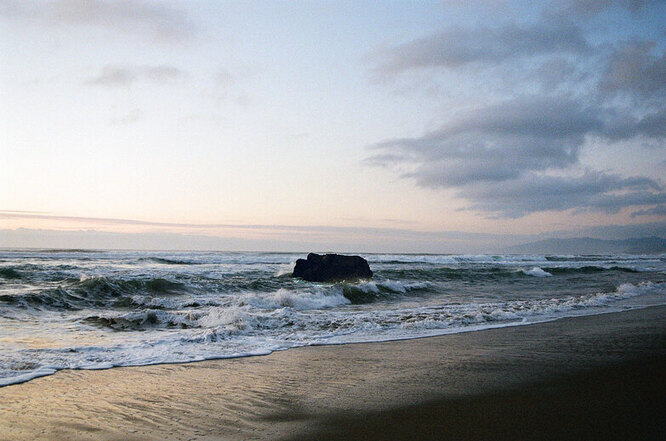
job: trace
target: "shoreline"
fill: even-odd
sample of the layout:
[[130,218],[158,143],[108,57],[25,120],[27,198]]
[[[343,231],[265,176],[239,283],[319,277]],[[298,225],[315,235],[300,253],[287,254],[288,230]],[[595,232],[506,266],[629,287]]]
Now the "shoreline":
[[[183,439],[309,439],[343,439],[339,427],[368,439],[384,439],[379,427],[388,427],[400,439],[412,439],[399,430],[432,427],[437,415],[466,408],[471,414],[488,413],[487,404],[510,396],[515,403],[535,401],[531,391],[545,387],[563,392],[553,395],[574,405],[575,397],[563,393],[568,384],[589,385],[584,372],[600,372],[606,379],[615,379],[614,389],[640,390],[645,399],[650,392],[639,384],[650,371],[633,382],[626,372],[646,366],[666,367],[666,307],[660,306],[620,312],[565,318],[545,322],[428,337],[379,342],[310,346],[278,351],[262,356],[199,361],[191,363],[112,368],[105,370],[63,370],[52,375],[0,388],[0,439]],[[663,375],[654,377],[656,391],[665,392]],[[590,391],[591,396],[605,396],[606,390]],[[624,377],[624,386],[615,381]],[[367,432],[373,426],[374,438]],[[463,430],[460,422],[452,425]],[[420,432],[419,439],[429,439]],[[397,426],[390,421],[403,421]]]
[[527,326],[533,326],[567,319],[615,314],[653,308],[666,307],[661,305],[640,306],[620,311],[606,311],[595,313],[550,318],[531,322],[515,322],[507,324],[489,325],[473,325],[463,328],[457,328],[453,331],[439,330],[430,335],[424,335],[401,337],[391,337],[384,339],[341,342],[320,343],[276,349],[263,353],[251,353],[233,356],[223,356],[187,361],[172,361],[143,364],[116,365],[98,368],[74,368],[56,369],[14,382],[0,385],[0,390],[5,387],[23,384],[37,379],[54,375],[62,371],[100,371],[121,368],[136,368],[167,365],[183,365],[213,361],[228,360],[242,358],[265,357],[275,353],[310,347],[342,346],[386,343],[435,338],[468,333],[481,332],[499,329]]

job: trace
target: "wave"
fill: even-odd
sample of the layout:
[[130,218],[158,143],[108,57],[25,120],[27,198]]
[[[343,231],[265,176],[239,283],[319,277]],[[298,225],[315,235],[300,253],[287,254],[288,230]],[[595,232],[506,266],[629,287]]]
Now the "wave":
[[560,262],[573,262],[596,261],[605,261],[610,257],[607,255],[548,255],[544,257],[547,261]]
[[418,263],[441,264],[481,264],[504,263],[537,262],[545,262],[547,258],[543,255],[533,254],[373,254],[365,256],[370,263],[389,263],[393,264],[398,263],[407,263],[411,264]]
[[513,301],[464,304],[454,304],[406,309],[395,311],[372,313],[362,318],[365,322],[372,321],[376,329],[384,328],[391,329],[419,331],[436,329],[459,332],[471,326],[492,325],[499,323],[511,323],[516,324],[536,322],[574,315],[595,313],[599,308],[612,307],[621,301],[645,295],[663,296],[666,292],[666,283],[654,283],[648,282],[636,285],[629,283],[620,284],[614,291],[536,300],[517,300]]
[[311,290],[299,290],[295,291],[286,289],[280,289],[274,292],[266,293],[248,293],[239,297],[241,305],[251,305],[252,307],[264,310],[272,310],[280,308],[291,308],[297,310],[305,310],[331,308],[351,303],[349,299],[344,296],[340,290],[334,289],[324,289],[315,287]]
[[240,298],[238,302],[204,308],[193,311],[167,311],[150,309],[123,313],[111,313],[88,316],[83,321],[118,330],[145,330],[157,328],[174,328],[198,330],[193,341],[218,341],[240,335],[258,335],[269,338],[280,338],[297,331],[307,338],[321,339],[336,335],[362,334],[388,332],[398,333],[440,329],[449,331],[474,326],[513,322],[517,323],[541,321],[545,318],[555,318],[569,315],[573,312],[584,314],[599,308],[612,306],[620,301],[647,294],[662,295],[666,293],[666,283],[644,283],[636,285],[625,283],[617,287],[614,291],[539,300],[521,300],[472,304],[453,304],[397,309],[367,310],[341,309],[335,307],[350,305],[350,300],[336,292],[294,292],[283,290],[263,295],[252,294]]
[[172,328],[176,327],[184,329],[196,326],[184,316],[176,313],[150,309],[141,311],[119,314],[91,315],[82,319],[82,321],[119,330],[144,330],[150,328]]
[[615,291],[609,292],[600,292],[592,294],[530,301],[513,301],[500,304],[491,304],[481,305],[479,313],[484,321],[531,319],[541,316],[551,316],[574,310],[581,310],[612,305],[615,302],[647,294],[664,294],[666,285],[662,283],[658,284],[648,282],[637,285],[625,283],[617,287]]
[[104,277],[83,277],[78,280],[71,280],[57,286],[39,290],[28,290],[17,293],[0,295],[0,302],[6,303],[25,308],[34,307],[40,308],[44,307],[76,310],[85,307],[126,307],[137,304],[136,296],[169,295],[177,295],[187,292],[187,288],[184,284],[160,278],[136,279],[123,280]]
[[385,280],[376,282],[370,281],[353,284],[342,283],[338,285],[342,290],[342,294],[353,304],[360,304],[371,303],[380,300],[385,300],[398,295],[404,295],[412,291],[426,291],[433,287],[433,284],[427,281],[413,282],[406,282]]
[[[311,286],[308,290],[296,291],[280,290],[262,295],[255,293],[229,299],[227,304],[205,307],[195,310],[101,311],[81,319],[81,323],[111,329],[109,341],[96,345],[66,346],[41,351],[36,359],[34,349],[9,354],[10,365],[0,366],[0,386],[25,381],[66,368],[98,369],[111,367],[194,361],[215,358],[229,358],[265,354],[273,351],[308,345],[346,343],[411,338],[541,322],[574,315],[585,315],[642,306],[651,302],[665,303],[666,283],[619,284],[614,291],[554,298],[476,303],[452,303],[435,305],[407,306],[389,309],[347,307],[351,302],[339,293],[345,291],[341,285]],[[375,283],[361,282],[356,288],[372,292],[391,289],[394,293],[407,292],[409,284]],[[621,302],[644,295],[648,301]],[[413,290],[425,288],[410,285]],[[331,307],[338,302],[342,308]]]
[[20,279],[23,277],[21,273],[13,268],[9,267],[3,267],[5,268],[0,268],[0,277],[10,280]]
[[72,310],[90,307],[128,307],[171,309],[217,305],[226,298],[232,298],[251,303],[265,309],[288,307],[300,310],[329,308],[349,304],[364,304],[399,297],[413,291],[428,291],[433,285],[429,281],[407,282],[387,280],[355,283],[313,284],[259,273],[249,276],[245,272],[242,276],[234,275],[220,279],[199,279],[185,283],[161,278],[123,279],[108,277],[82,277],[78,279],[67,279],[47,284],[42,284],[39,290],[33,288],[0,295],[0,302],[24,308],[54,308]]
[[571,274],[578,273],[587,274],[603,272],[608,271],[613,271],[631,273],[640,273],[637,269],[629,267],[615,266],[603,266],[585,265],[587,266],[575,267],[544,267],[547,271],[553,274]]
[[135,279],[114,279],[106,277],[82,277],[79,282],[74,284],[73,288],[88,294],[115,295],[129,293],[133,293],[140,291],[151,293],[168,294],[178,294],[184,292],[186,289],[184,284],[161,278]]
[[377,274],[388,278],[402,280],[416,280],[433,282],[458,280],[462,281],[481,282],[526,276],[537,277],[547,277],[556,275],[579,274],[586,274],[606,272],[640,273],[636,268],[615,265],[611,266],[598,266],[594,265],[580,266],[536,266],[524,268],[512,266],[495,266],[467,267],[453,267],[449,266],[436,268],[428,267],[378,270]]
[[274,319],[281,314],[291,314],[285,310],[298,312],[319,311],[334,309],[346,305],[368,303],[417,290],[429,289],[429,283],[414,283],[408,284],[390,281],[383,282],[364,282],[356,284],[343,283],[326,286],[313,286],[307,289],[290,290],[284,289],[264,293],[256,292],[248,292],[241,295],[229,296],[207,305],[195,304],[199,309],[184,309],[193,304],[172,304],[177,310],[161,310],[164,299],[150,299],[142,305],[149,308],[137,311],[96,314],[85,317],[82,321],[119,330],[138,330],[154,328],[206,328],[224,326],[225,332],[231,329],[270,329],[289,325],[289,319],[280,324]]
[[522,273],[529,276],[542,278],[545,277],[551,277],[554,275],[538,267],[533,267],[532,269],[528,270],[520,270]]
[[545,260],[553,262],[605,262],[610,260],[625,261],[630,261],[651,260],[659,259],[659,255],[639,255],[631,254],[633,255],[619,254],[596,254],[594,255],[545,255]]
[[519,275],[516,270],[510,267],[493,266],[475,267],[459,267],[445,266],[443,267],[425,267],[397,269],[392,269],[378,270],[377,275],[385,277],[389,279],[418,281],[425,282],[431,282],[455,280],[467,280],[471,281],[492,280],[503,277],[515,277]]
[[365,256],[370,264],[418,264],[448,265],[461,264],[500,264],[530,262],[547,262],[545,256],[541,255],[412,255],[408,254],[404,255],[394,255],[371,255]]
[[37,292],[30,291],[19,294],[6,294],[0,295],[0,302],[18,307],[29,308],[40,308],[69,309],[79,309],[79,305],[83,306],[84,300],[80,297],[61,288],[56,288],[52,289],[48,289]]
[[146,261],[160,264],[173,265],[195,265],[200,263],[198,262],[181,260],[177,259],[172,259],[160,257],[145,257],[137,259],[140,261]]
[[365,304],[398,296],[404,295],[411,291],[426,290],[433,285],[427,282],[406,283],[397,281],[385,280],[376,282],[370,281],[355,283],[339,283],[332,285],[316,285],[306,288],[289,289],[281,288],[276,291],[267,293],[249,293],[240,297],[243,301],[264,309],[272,309],[286,307],[298,310],[321,309],[331,308],[348,304]]

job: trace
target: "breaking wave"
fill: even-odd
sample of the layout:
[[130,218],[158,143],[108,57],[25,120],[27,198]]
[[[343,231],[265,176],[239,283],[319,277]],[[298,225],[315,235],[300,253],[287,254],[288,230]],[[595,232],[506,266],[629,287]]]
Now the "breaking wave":
[[[307,331],[319,335],[323,332],[357,332],[365,330],[410,329],[415,330],[455,328],[501,322],[537,320],[542,317],[554,317],[567,312],[610,306],[619,301],[647,294],[666,295],[666,284],[645,283],[637,285],[626,283],[617,287],[614,291],[575,296],[534,300],[520,300],[504,302],[489,302],[477,304],[449,304],[431,307],[418,307],[377,312],[370,310],[346,311],[335,308],[353,303],[343,293],[342,289],[323,291],[310,291],[296,292],[285,290],[262,294],[253,293],[238,297],[222,305],[214,305],[196,310],[171,310],[147,309],[139,311],[86,316],[83,321],[118,330],[142,330],[158,328],[207,329],[223,330],[226,335],[243,333],[250,334],[285,329]],[[379,292],[379,288],[365,286],[371,292]]]
[[529,276],[542,278],[543,277],[551,277],[554,275],[538,267],[533,267],[532,269],[528,270],[520,270],[522,273]]
[[[583,315],[666,304],[666,259],[656,256],[367,255],[375,275],[371,280],[335,283],[313,283],[289,277],[297,255],[285,253],[95,252],[0,251],[0,329],[12,329],[11,335],[0,341],[0,386],[26,380],[65,368],[97,368],[255,355],[296,346],[408,338],[531,323],[576,315]],[[39,341],[44,347],[29,347],[29,341]]]

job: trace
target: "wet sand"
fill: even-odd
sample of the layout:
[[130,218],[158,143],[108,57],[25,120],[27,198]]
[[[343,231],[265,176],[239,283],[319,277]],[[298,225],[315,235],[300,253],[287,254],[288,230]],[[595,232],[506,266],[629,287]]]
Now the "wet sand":
[[0,440],[92,440],[379,439],[666,439],[666,306],[620,313],[565,319],[547,323],[396,342],[311,347],[288,350],[261,357],[91,371],[65,371],[18,385],[0,388]]

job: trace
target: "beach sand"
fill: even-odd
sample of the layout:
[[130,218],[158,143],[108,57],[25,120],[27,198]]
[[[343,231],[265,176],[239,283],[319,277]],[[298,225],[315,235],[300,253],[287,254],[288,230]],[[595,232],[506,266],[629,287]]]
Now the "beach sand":
[[263,356],[183,364],[119,368],[97,371],[71,370],[0,389],[0,440],[101,440],[370,439],[541,439],[666,439],[666,306],[626,312],[564,319],[546,323],[402,341],[298,348]]

